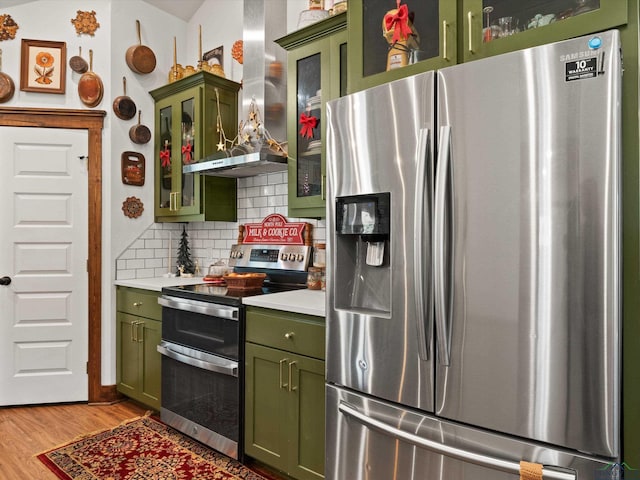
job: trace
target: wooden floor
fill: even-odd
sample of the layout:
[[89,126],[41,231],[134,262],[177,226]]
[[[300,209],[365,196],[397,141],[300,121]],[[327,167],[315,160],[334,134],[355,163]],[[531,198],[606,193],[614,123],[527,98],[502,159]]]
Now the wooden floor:
[[145,408],[131,402],[127,401],[111,405],[66,404],[62,405],[0,408],[0,480],[54,480],[58,478],[37,459],[36,455],[67,442],[81,435],[114,427],[123,421],[145,414]]

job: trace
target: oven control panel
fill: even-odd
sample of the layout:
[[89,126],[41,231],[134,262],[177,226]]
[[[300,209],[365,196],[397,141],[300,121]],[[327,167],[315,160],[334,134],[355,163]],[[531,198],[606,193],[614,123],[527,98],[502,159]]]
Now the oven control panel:
[[265,268],[271,269],[305,271],[309,265],[312,252],[312,247],[299,245],[264,245],[240,244],[238,245],[233,245],[230,252],[229,266],[234,267]]

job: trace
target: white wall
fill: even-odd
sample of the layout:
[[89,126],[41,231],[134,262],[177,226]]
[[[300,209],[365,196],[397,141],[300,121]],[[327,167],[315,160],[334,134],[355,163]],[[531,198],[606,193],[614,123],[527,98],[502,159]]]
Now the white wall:
[[[153,141],[143,146],[132,143],[128,135],[129,129],[137,123],[137,117],[126,122],[116,117],[112,108],[113,99],[123,94],[122,77],[127,79],[127,93],[142,112],[142,122],[153,131],[154,103],[148,92],[167,83],[168,73],[173,61],[173,36],[177,38],[177,63],[197,65],[199,25],[202,25],[202,51],[224,45],[224,68],[227,78],[237,81],[242,80],[242,68],[231,56],[231,47],[235,41],[242,38],[243,0],[207,0],[188,23],[139,0],[26,0],[21,5],[2,8],[2,13],[11,15],[19,26],[16,39],[0,42],[3,53],[2,71],[12,77],[16,86],[15,97],[1,106],[39,107],[73,109],[85,109],[77,94],[77,85],[80,75],[67,68],[65,95],[25,92],[19,91],[21,39],[31,39],[67,42],[67,59],[78,54],[78,47],[82,46],[82,55],[88,61],[90,48],[94,52],[93,71],[102,78],[104,86],[103,101],[93,109],[106,111],[103,135],[103,298],[102,384],[115,384],[115,296],[116,260],[150,230],[158,230],[153,221]],[[145,76],[134,73],[126,66],[125,55],[129,47],[138,43],[135,19],[140,20],[142,43],[154,51],[157,62],[155,71]],[[143,188],[124,185],[120,179],[121,153],[129,150],[142,153],[146,159],[146,180]],[[78,11],[95,11],[99,26],[94,35],[78,34],[70,20],[76,17]],[[136,219],[125,217],[121,211],[122,202],[131,195],[141,199],[145,207],[142,215]],[[308,4],[307,0],[288,0],[286,13],[289,31],[295,30],[299,14]],[[208,236],[201,230],[208,228],[206,223],[197,227],[199,237]]]

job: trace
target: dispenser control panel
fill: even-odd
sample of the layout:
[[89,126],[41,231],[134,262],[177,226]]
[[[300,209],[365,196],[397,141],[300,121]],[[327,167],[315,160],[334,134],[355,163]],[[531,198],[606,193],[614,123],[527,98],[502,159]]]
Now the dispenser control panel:
[[390,231],[390,192],[383,193],[367,194],[341,197],[336,198],[336,225],[337,233],[342,234],[371,235],[379,235],[388,236]]

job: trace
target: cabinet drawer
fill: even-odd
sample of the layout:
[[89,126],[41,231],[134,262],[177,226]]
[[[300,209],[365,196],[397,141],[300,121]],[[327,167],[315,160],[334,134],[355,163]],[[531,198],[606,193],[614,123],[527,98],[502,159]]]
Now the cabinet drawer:
[[117,310],[123,312],[157,320],[161,320],[161,307],[158,303],[159,292],[125,287],[118,287],[117,294]]
[[325,327],[324,318],[301,314],[277,311],[255,307],[247,307],[246,341],[267,346],[319,359],[325,359]]

